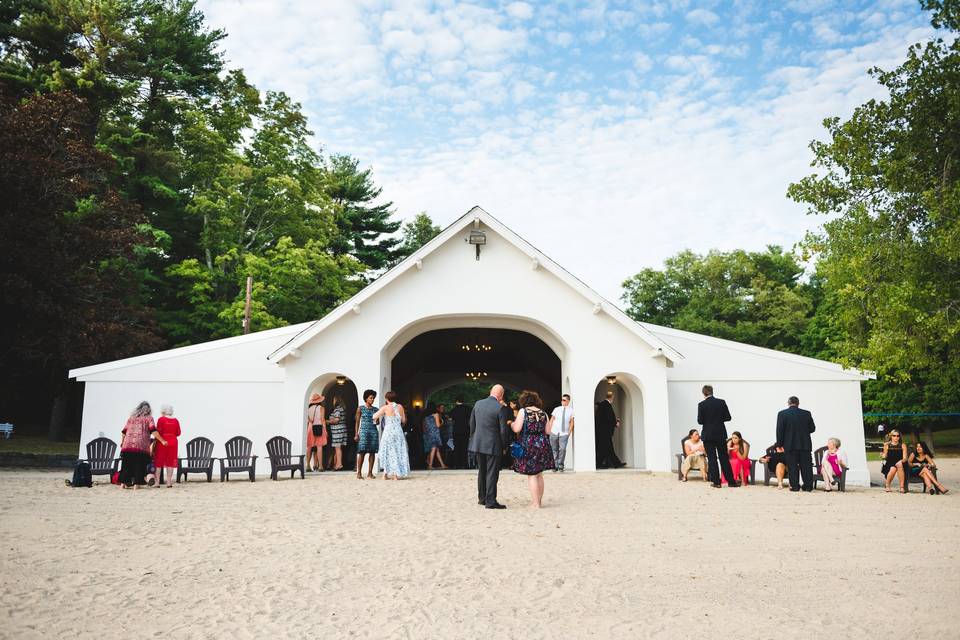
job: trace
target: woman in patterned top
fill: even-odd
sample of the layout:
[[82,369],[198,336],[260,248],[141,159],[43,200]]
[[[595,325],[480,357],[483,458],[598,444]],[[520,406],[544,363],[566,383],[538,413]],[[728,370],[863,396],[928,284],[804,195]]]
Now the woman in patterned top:
[[373,389],[366,389],[363,394],[363,403],[357,410],[354,423],[358,426],[355,438],[357,445],[356,478],[362,480],[363,457],[369,455],[369,467],[367,477],[374,478],[374,464],[379,445],[379,433],[372,419],[377,410],[373,404],[377,394]]
[[[138,488],[145,484],[145,478],[148,465],[151,459],[150,454],[151,434],[157,430],[149,403],[142,401],[135,409],[128,419],[123,429],[120,446],[121,452],[121,467],[119,473],[120,486],[126,490],[132,487]],[[161,444],[166,445],[166,441],[158,433],[157,438]]]
[[333,400],[333,408],[327,420],[327,425],[329,432],[330,445],[333,449],[333,453],[331,465],[333,471],[338,471],[343,469],[342,456],[342,448],[347,445],[347,426],[345,422],[346,412],[343,400],[340,396],[335,396]]

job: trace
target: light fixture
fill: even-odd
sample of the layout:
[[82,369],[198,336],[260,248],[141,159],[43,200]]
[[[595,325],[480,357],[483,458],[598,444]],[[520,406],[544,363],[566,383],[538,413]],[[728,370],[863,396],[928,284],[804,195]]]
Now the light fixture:
[[422,401],[418,400],[414,400],[413,403],[413,407],[419,409],[421,406],[422,408]]
[[347,377],[342,375],[338,375],[337,377],[336,375],[336,384],[341,386],[345,384],[347,380]]
[[471,230],[467,239],[468,243],[476,247],[476,260],[480,260],[480,246],[486,244],[486,239],[485,232],[478,230]]
[[465,344],[461,345],[461,351],[474,352],[487,352],[492,351],[493,348],[492,345],[484,344]]
[[617,380],[616,376],[614,375],[610,375],[605,377],[605,379],[608,385],[612,385],[616,384]]
[[475,381],[488,376],[487,372],[476,371],[474,372],[467,372],[466,377],[471,380]]

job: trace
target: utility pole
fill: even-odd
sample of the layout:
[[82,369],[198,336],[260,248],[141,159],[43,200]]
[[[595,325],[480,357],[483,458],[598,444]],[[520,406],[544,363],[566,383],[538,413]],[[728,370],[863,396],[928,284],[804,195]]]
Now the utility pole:
[[246,282],[246,295],[243,325],[243,333],[247,335],[250,331],[251,301],[252,287],[252,276],[248,276]]

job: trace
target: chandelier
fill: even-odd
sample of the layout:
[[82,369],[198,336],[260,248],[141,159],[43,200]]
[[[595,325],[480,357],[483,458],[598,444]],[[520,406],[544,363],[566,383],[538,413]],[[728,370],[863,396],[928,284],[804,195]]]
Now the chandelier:
[[487,377],[487,372],[476,371],[474,372],[467,372],[466,377],[471,380],[474,381]]
[[493,346],[486,344],[464,344],[460,346],[462,351],[471,352],[487,352],[492,351]]

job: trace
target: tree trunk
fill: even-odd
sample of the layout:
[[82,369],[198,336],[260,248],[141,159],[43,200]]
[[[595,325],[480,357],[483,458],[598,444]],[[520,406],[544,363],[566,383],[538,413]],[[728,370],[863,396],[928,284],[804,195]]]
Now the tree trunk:
[[925,422],[923,440],[927,446],[930,450],[931,455],[936,456],[934,449],[933,442],[933,437],[932,426],[929,420]]
[[66,424],[66,416],[68,404],[68,399],[65,390],[61,389],[54,398],[49,421],[48,438],[51,441],[62,441]]

